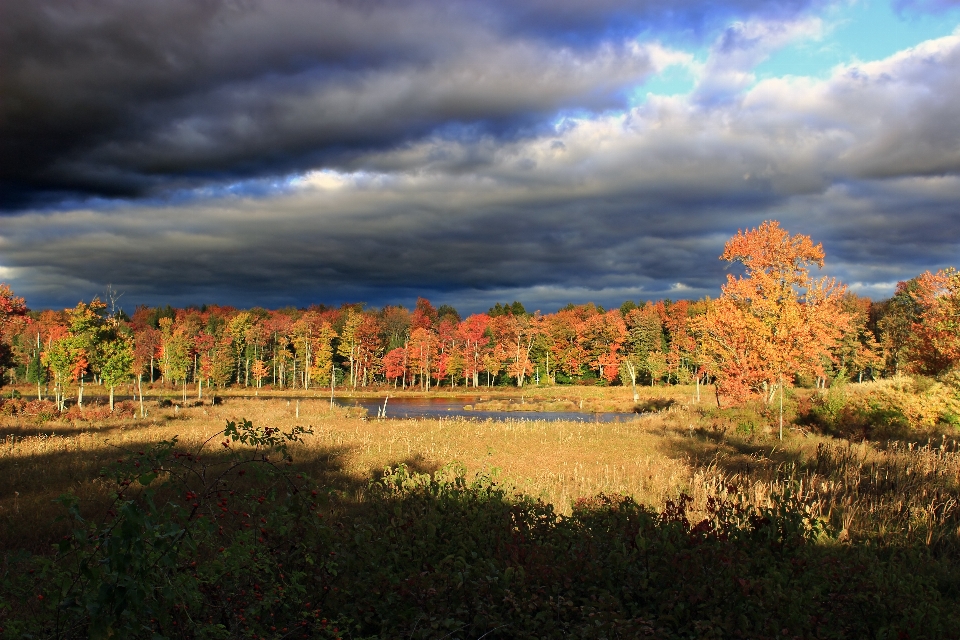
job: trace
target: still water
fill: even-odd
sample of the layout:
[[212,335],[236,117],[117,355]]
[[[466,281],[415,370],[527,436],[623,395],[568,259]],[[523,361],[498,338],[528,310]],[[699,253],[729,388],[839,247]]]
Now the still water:
[[[634,420],[638,414],[609,412],[599,413],[588,413],[572,411],[497,411],[467,410],[465,406],[474,404],[480,399],[475,397],[451,398],[398,398],[390,397],[386,404],[386,418],[424,418],[463,417],[476,419],[513,420],[579,421],[594,422],[620,422]],[[359,406],[366,409],[369,417],[375,418],[384,407],[384,398],[342,398],[335,401],[342,406]]]

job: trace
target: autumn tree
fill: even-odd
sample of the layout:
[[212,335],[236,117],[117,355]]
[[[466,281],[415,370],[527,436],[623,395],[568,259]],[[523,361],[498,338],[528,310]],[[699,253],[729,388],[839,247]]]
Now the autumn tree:
[[711,311],[702,317],[698,327],[716,379],[718,392],[740,401],[753,394],[764,394],[767,402],[772,402],[776,390],[780,390],[780,437],[782,437],[784,387],[792,384],[795,374],[823,374],[822,364],[848,322],[840,304],[845,289],[829,278],[813,279],[810,275],[810,266],[822,268],[824,255],[822,245],[814,245],[808,236],[799,235],[791,236],[774,221],[768,221],[748,232],[741,231],[727,243],[720,259],[743,264],[746,273],[738,278],[730,275]]
[[236,363],[236,381],[238,385],[241,384],[241,373],[249,374],[249,358],[245,367],[245,357],[248,344],[248,340],[250,329],[253,323],[253,318],[249,312],[240,312],[230,319],[225,332],[230,336]]
[[399,378],[405,378],[407,357],[403,347],[397,347],[386,354],[383,358],[384,377],[388,380],[393,380],[395,389]]
[[462,352],[459,348],[460,335],[458,331],[459,319],[451,312],[441,316],[436,331],[438,341],[437,374],[438,386],[441,379],[450,378],[450,387],[456,386],[456,379],[464,370],[465,364]]
[[421,297],[417,299],[415,308],[410,317],[410,329],[413,330],[420,328],[430,330],[434,328],[438,322],[439,318],[438,310],[426,299]]
[[214,343],[200,358],[200,368],[201,374],[208,382],[208,386],[212,385],[219,388],[224,388],[230,381],[233,375],[234,363],[233,357],[234,353],[232,341],[229,335],[224,332],[215,339]]
[[83,369],[87,366],[85,356],[81,360],[80,345],[76,339],[66,327],[57,327],[48,337],[46,346],[41,355],[42,364],[53,372],[54,380],[54,391],[57,408],[62,411],[65,407],[65,390],[67,381],[70,380],[75,370],[75,362]]
[[81,302],[74,308],[67,311],[69,322],[69,329],[72,342],[73,365],[70,377],[78,384],[77,404],[82,407],[84,386],[84,376],[94,367],[99,373],[99,368],[102,361],[101,346],[108,328],[103,316],[107,305],[94,296],[89,305]]
[[533,316],[515,315],[502,316],[508,319],[506,323],[507,332],[503,337],[509,337],[509,352],[511,361],[508,366],[508,372],[516,381],[516,387],[522,387],[527,376],[533,372],[533,367],[530,356],[532,347],[538,335],[542,330],[542,319],[538,314]]
[[870,299],[848,291],[841,299],[841,305],[849,320],[836,346],[834,358],[841,370],[857,377],[858,382],[862,382],[864,373],[868,372],[872,373],[883,366],[883,359],[880,346],[873,332],[869,327],[870,314],[872,303]]
[[[0,283],[0,367],[4,368],[13,364],[11,346],[11,337],[12,329],[16,321],[23,317],[26,311],[26,307],[23,299],[14,295],[10,287],[4,283]],[[0,385],[4,384],[1,376],[0,376]]]
[[312,364],[308,373],[308,378],[322,387],[336,382],[334,377],[333,342],[338,337],[336,332],[330,323],[325,321],[320,321],[313,329],[313,335],[309,351],[312,355]]
[[193,341],[187,334],[187,328],[181,325],[175,325],[174,320],[168,317],[160,318],[161,348],[161,361],[165,379],[175,383],[182,383],[184,399],[186,395],[186,384],[188,375],[193,359],[192,353]]
[[917,312],[916,319],[912,322],[908,361],[911,369],[916,372],[936,376],[960,365],[960,273],[952,267],[933,273],[927,271],[916,279],[916,284],[909,293],[916,306]]
[[672,374],[676,382],[682,384],[689,382],[691,378],[689,367],[696,344],[691,332],[691,326],[689,313],[690,303],[686,300],[681,300],[672,303],[668,306],[661,304],[665,311],[662,321],[663,326],[666,330],[668,345],[666,356],[668,380]]
[[407,351],[409,365],[415,373],[422,390],[430,391],[432,373],[437,364],[438,340],[436,334],[421,325],[412,331]]
[[666,359],[662,357],[663,343],[663,333],[662,322],[653,305],[648,303],[642,306],[629,309],[624,319],[627,330],[625,341],[625,353],[623,364],[632,383],[635,401],[639,399],[636,389],[637,376],[643,371],[650,375],[651,386],[655,384],[666,367]]
[[611,382],[618,376],[621,359],[621,349],[627,337],[626,325],[619,310],[612,310],[605,313],[598,313],[587,320],[584,325],[582,340],[584,345],[584,350],[589,359],[589,366],[598,371],[600,379]]
[[585,350],[583,337],[587,318],[595,313],[595,308],[583,306],[563,309],[545,319],[543,329],[546,333],[549,346],[549,352],[554,372],[558,371],[571,378],[578,377],[583,374],[583,367],[590,360]]
[[355,386],[358,378],[360,386],[364,386],[373,381],[373,376],[382,370],[382,358],[384,350],[384,345],[381,338],[382,330],[379,320],[376,316],[365,314],[357,332],[358,342],[358,348],[356,356],[357,372],[355,379]]
[[256,359],[251,368],[251,372],[254,378],[257,389],[261,388],[263,379],[269,374],[269,370],[267,367],[265,362],[261,359]]
[[360,354],[363,337],[360,330],[363,322],[363,314],[353,309],[348,309],[343,327],[339,333],[339,339],[337,355],[345,359],[349,364],[349,384],[356,389],[357,383],[357,364]]
[[471,381],[474,387],[479,387],[479,373],[483,366],[482,357],[490,342],[490,335],[487,331],[491,318],[485,314],[475,314],[470,316],[458,325],[458,332],[462,351],[463,373],[465,380]]

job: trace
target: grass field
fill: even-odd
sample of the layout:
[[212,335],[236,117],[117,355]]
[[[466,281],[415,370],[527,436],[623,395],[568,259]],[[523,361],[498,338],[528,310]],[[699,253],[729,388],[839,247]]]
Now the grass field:
[[[220,394],[218,403],[171,405],[177,391],[155,389],[142,419],[135,404],[125,404],[114,414],[93,404],[58,415],[42,403],[0,403],[0,545],[0,637],[263,638],[631,638],[635,637],[960,638],[960,451],[951,422],[953,395],[944,385],[884,382],[818,396],[810,390],[789,396],[785,439],[777,439],[777,414],[762,407],[718,408],[710,390],[681,387],[642,389],[639,402],[624,388],[568,387],[496,390],[474,396],[476,406],[514,410],[583,407],[584,411],[641,410],[622,422],[448,419],[380,420],[331,404],[328,397]],[[865,417],[889,420],[882,431],[869,420],[848,430],[858,441],[823,435]],[[284,453],[276,444],[297,425],[310,430]],[[155,446],[177,437],[170,449]]]
[[[299,399],[299,419],[295,417],[298,402],[270,396],[252,399],[223,396],[223,404],[161,408],[155,400],[148,403],[148,418],[38,422],[28,416],[4,417],[0,424],[0,468],[6,489],[0,496],[0,541],[6,547],[42,551],[63,533],[54,499],[65,491],[77,495],[90,513],[109,500],[113,487],[98,476],[104,464],[163,439],[179,436],[183,449],[194,449],[223,428],[226,420],[246,418],[257,424],[287,429],[297,424],[311,427],[314,432],[292,451],[296,464],[327,483],[362,500],[367,483],[388,466],[403,464],[416,471],[432,472],[449,463],[460,463],[469,477],[485,473],[510,488],[553,504],[559,513],[568,513],[576,499],[601,493],[630,495],[641,503],[659,507],[682,492],[691,496],[693,513],[703,513],[708,496],[736,490],[751,504],[766,505],[770,496],[792,487],[845,538],[905,543],[960,545],[960,451],[954,438],[917,433],[912,440],[856,443],[789,430],[784,442],[775,438],[769,422],[758,416],[746,424],[734,414],[714,411],[712,392],[704,388],[698,405],[693,387],[644,388],[641,404],[668,408],[619,423],[467,420],[375,420],[338,408],[331,410],[328,398]],[[599,410],[634,406],[629,388],[541,387],[488,397],[550,406],[565,402]]]

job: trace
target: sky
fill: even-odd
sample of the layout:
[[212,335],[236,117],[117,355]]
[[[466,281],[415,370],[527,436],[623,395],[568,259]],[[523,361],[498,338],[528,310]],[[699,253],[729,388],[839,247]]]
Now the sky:
[[113,288],[122,306],[211,304],[272,307],[362,302],[411,306],[419,295],[469,314],[509,300],[549,313],[571,302],[617,306],[624,301],[715,297],[732,266],[718,259],[727,239],[768,219],[824,245],[825,274],[876,300],[891,296],[898,281],[956,264],[960,241],[960,0],[674,0],[22,0],[4,0],[0,16],[0,275],[34,309],[68,307]]

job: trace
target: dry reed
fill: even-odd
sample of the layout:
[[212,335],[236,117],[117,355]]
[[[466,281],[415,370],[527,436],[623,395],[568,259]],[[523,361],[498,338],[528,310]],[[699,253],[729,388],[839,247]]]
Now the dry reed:
[[292,452],[299,464],[362,501],[365,483],[386,466],[405,464],[418,471],[430,472],[454,460],[463,465],[469,477],[479,473],[495,476],[503,484],[554,504],[559,512],[568,514],[575,499],[601,493],[630,495],[640,502],[659,507],[682,492],[692,497],[692,515],[704,514],[708,497],[736,492],[749,504],[768,507],[773,496],[790,490],[833,526],[843,539],[934,545],[960,543],[960,449],[945,438],[920,444],[894,442],[875,444],[793,435],[782,443],[765,434],[732,434],[684,407],[627,421],[610,423],[450,419],[402,420],[363,419],[320,399],[300,400],[298,419],[295,404],[282,399],[229,399],[222,405],[177,409],[152,406],[147,419],[35,424],[27,418],[5,418],[0,424],[0,465],[6,490],[0,496],[0,539],[6,547],[44,548],[63,533],[54,498],[67,491],[77,494],[90,511],[107,499],[113,487],[98,475],[101,466],[129,451],[178,435],[184,449],[194,447],[222,428],[227,419],[247,418],[256,423],[288,429],[296,424],[312,426],[314,433]]

